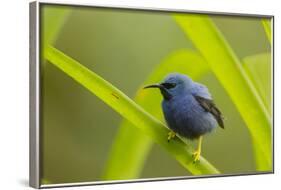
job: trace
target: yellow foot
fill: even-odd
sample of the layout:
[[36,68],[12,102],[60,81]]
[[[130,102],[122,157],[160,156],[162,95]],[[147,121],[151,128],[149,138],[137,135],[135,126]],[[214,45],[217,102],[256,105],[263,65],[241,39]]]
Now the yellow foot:
[[194,158],[193,162],[195,163],[199,161],[200,159],[201,151],[197,151],[199,150],[195,151],[192,155],[193,159]]
[[203,137],[201,136],[200,135],[199,140],[198,147],[196,151],[192,154],[193,159],[194,157],[193,163],[195,163],[199,161],[200,160],[201,150],[202,141]]
[[168,133],[168,143],[171,139],[175,138],[176,134],[175,132],[171,131]]

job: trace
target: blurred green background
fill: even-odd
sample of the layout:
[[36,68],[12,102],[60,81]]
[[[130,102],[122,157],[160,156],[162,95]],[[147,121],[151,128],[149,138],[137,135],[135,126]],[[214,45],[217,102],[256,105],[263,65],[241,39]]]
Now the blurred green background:
[[[46,35],[52,26],[48,19],[56,16],[57,11],[69,9],[67,16],[53,44],[58,49],[75,59],[107,80],[133,99],[136,92],[155,67],[171,53],[179,49],[185,48],[196,50],[192,43],[173,19],[169,13],[101,8],[79,7],[44,5],[42,9],[41,20],[44,24],[41,28],[41,35]],[[46,62],[42,62],[42,121],[41,148],[42,170],[41,177],[44,183],[63,183],[93,181],[101,180],[111,147],[121,122],[123,118],[96,97],[54,66]],[[213,74],[209,72],[202,77],[199,82],[207,85],[216,103],[226,117],[225,124],[226,130],[218,129],[203,140],[203,155],[224,174],[242,173],[255,171],[255,164],[251,142],[248,130],[232,102]],[[270,52],[270,46],[259,18],[234,16],[226,16],[210,15],[214,21],[240,59],[259,53]],[[175,160],[158,145],[154,145],[152,150],[148,157],[142,170],[140,178],[179,176],[192,175],[187,171]]]

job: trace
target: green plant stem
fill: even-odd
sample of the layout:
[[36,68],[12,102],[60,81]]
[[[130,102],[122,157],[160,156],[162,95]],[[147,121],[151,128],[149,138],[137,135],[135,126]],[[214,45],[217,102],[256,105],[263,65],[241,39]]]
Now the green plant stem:
[[[240,62],[220,32],[208,16],[204,15],[185,15],[179,14],[174,16],[175,20],[189,37],[197,48],[206,59],[211,69],[224,87],[233,101],[245,122],[246,123],[254,142],[255,151],[261,152],[257,155],[263,156],[259,158],[267,166],[262,168],[262,170],[271,170],[272,166],[271,131],[271,126],[270,117],[261,99],[256,90],[248,78]],[[257,169],[261,169],[258,165]],[[235,127],[234,125],[229,127]]]
[[[120,127],[111,149],[103,176],[104,179],[112,180],[113,179],[131,179],[138,178],[153,144],[152,140],[135,127],[127,120],[123,120]],[[157,83],[163,79],[168,74],[172,72],[180,72],[188,75],[195,80],[204,74],[209,70],[208,66],[204,59],[199,54],[194,51],[186,49],[182,49],[174,52],[169,55],[152,71],[150,75],[139,89],[134,100],[139,105],[152,115],[161,120],[162,119],[161,108],[161,98],[160,94],[149,91],[142,90],[143,86],[148,84]]]
[[119,90],[108,82],[73,59],[67,56],[53,47],[49,46],[44,48],[44,56],[47,60],[83,86],[107,104],[113,109],[136,126],[173,156],[183,167],[196,174],[217,174],[220,172],[206,160],[202,156],[199,163],[194,164],[192,156],[193,149],[185,144],[183,141],[176,137],[173,141],[167,143],[167,134],[169,131],[160,121],[156,119],[144,110]]

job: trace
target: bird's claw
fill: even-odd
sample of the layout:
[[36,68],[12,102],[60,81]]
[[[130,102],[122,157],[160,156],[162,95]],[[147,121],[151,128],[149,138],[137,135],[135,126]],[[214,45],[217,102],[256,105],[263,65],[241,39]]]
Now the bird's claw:
[[175,138],[176,134],[175,132],[171,131],[168,133],[168,140],[167,138],[168,142],[172,139]]
[[199,162],[200,160],[200,158],[201,152],[197,150],[198,151],[195,151],[192,155],[193,159],[194,157],[193,163]]

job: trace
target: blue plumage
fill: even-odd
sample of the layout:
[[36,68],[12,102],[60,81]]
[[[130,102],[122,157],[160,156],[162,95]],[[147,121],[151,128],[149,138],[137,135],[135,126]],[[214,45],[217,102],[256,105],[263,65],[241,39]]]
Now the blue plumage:
[[156,87],[160,89],[163,96],[162,107],[163,113],[169,128],[176,133],[184,137],[191,139],[198,138],[203,135],[212,131],[218,124],[223,128],[222,116],[220,112],[212,101],[212,98],[206,86],[192,81],[192,79],[185,75],[177,73],[174,73],[167,76],[161,84],[155,85],[151,85],[145,88]]
[[[170,100],[164,99],[162,102],[162,107],[165,118],[169,128],[178,134],[189,139],[193,139],[212,131],[217,125],[215,118],[201,106],[194,96],[201,96],[205,98],[212,99],[206,87],[197,83],[191,83],[182,83],[179,87],[169,91],[172,95],[173,98],[169,99]],[[169,81],[176,76],[178,78],[172,80],[181,80],[182,76],[174,75],[169,75],[165,81]]]
[[144,88],[159,88],[163,97],[162,106],[163,113],[169,128],[173,131],[168,134],[168,141],[176,136],[175,134],[191,139],[195,139],[199,138],[198,148],[193,154],[194,158],[194,162],[199,161],[201,152],[202,136],[205,134],[210,132],[219,125],[220,127],[224,128],[223,118],[221,113],[212,100],[211,94],[209,92],[206,86],[192,81],[188,76],[176,73],[174,73],[167,76],[162,83],[150,85]]

